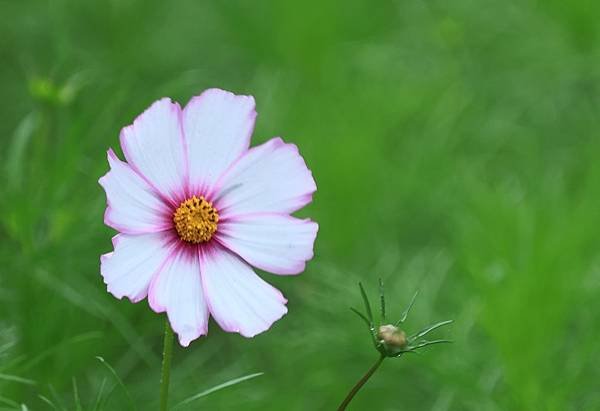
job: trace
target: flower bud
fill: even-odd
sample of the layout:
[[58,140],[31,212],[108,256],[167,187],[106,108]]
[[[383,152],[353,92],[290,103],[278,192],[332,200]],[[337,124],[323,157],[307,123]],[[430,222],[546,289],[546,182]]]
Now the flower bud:
[[394,325],[389,324],[387,325],[383,325],[379,327],[377,335],[378,339],[383,343],[389,348],[393,350],[402,350],[407,347],[407,340],[405,332]]

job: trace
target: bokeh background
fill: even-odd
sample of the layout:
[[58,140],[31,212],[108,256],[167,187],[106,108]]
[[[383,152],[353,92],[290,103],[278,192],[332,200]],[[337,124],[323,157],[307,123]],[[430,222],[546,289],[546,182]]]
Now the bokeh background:
[[110,251],[112,230],[103,225],[104,194],[96,180],[107,171],[106,149],[118,146],[118,132],[153,101],[167,95],[183,103],[206,88],[219,87],[256,97],[259,113],[253,144],[278,135],[298,144],[320,187],[313,204],[300,213],[321,223],[315,257],[304,274],[291,278],[262,274],[288,296],[290,313],[268,332],[250,340],[223,332],[212,322],[209,336],[175,352],[171,398],[173,403],[231,379],[259,371],[265,375],[205,397],[181,409],[331,410],[377,357],[363,324],[348,308],[362,306],[357,281],[362,281],[375,301],[378,277],[386,282],[389,314],[397,317],[416,289],[422,290],[406,326],[410,332],[437,320],[456,319],[452,326],[436,334],[455,340],[452,346],[436,346],[419,355],[386,362],[352,404],[355,410],[600,410],[600,258],[598,236],[600,224],[600,6],[590,0],[457,0],[252,2],[144,1],[22,1],[0,0],[0,409],[130,410],[126,392],[96,355],[114,367],[140,411],[157,407],[163,317],[153,314],[145,301],[135,305],[109,296],[99,274],[99,254]]

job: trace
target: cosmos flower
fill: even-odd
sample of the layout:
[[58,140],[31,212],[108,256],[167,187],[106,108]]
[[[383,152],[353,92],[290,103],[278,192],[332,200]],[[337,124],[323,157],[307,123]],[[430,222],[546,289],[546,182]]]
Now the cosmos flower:
[[112,150],[108,151],[109,172],[98,180],[108,196],[104,223],[120,232],[113,239],[114,251],[101,257],[101,272],[109,292],[118,298],[126,297],[136,303],[147,297],[151,308],[157,313],[166,312],[172,327],[183,346],[207,333],[209,314],[224,330],[251,337],[266,330],[287,312],[285,296],[254,273],[252,266],[278,275],[292,275],[301,273],[312,256],[318,225],[310,220],[294,218],[291,214],[311,202],[317,185],[295,145],[286,143],[279,137],[249,149],[256,116],[254,97],[237,95],[218,89],[209,89],[191,100],[184,109],[167,98],[155,102],[130,125],[121,130],[120,142],[126,161],[122,162]]

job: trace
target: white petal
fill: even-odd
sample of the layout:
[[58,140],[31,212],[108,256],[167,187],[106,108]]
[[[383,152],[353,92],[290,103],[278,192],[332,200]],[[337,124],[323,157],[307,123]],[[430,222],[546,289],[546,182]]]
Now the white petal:
[[236,161],[219,181],[217,191],[214,202],[222,218],[233,217],[242,214],[261,212],[290,213],[301,208],[312,200],[312,194],[316,189],[316,185],[310,171],[307,167],[296,146],[292,144],[286,144],[279,138],[274,138],[259,146],[252,148]]
[[149,302],[152,309],[157,312],[162,312],[166,311],[172,328],[178,335],[180,344],[185,347],[192,341],[207,333],[209,313],[201,284],[199,260],[196,248],[185,245],[178,245],[161,270],[153,279],[149,290]]
[[181,110],[179,104],[173,103],[167,97],[154,103],[146,111],[136,118],[133,124],[124,128],[121,132],[120,140],[127,162],[160,193],[174,204],[179,204],[187,194],[188,176],[187,156],[181,122]]
[[270,328],[273,323],[287,313],[287,309],[285,305],[287,301],[279,291],[264,281],[254,273],[250,266],[239,258],[220,246],[216,245],[212,247],[202,248],[200,252],[200,261],[203,287],[211,314],[224,331],[237,332],[246,337],[252,337]]
[[207,194],[229,165],[248,149],[251,135],[253,130],[256,116],[254,99],[250,96],[237,96],[232,93],[217,89],[210,89],[190,100],[183,112],[183,123],[190,161],[190,180],[191,192],[195,194]]
[[174,238],[166,232],[137,235],[118,234],[113,239],[114,252],[106,254],[101,257],[101,273],[110,293],[120,299],[125,296],[134,302],[138,302],[147,296],[148,290],[152,277],[166,260],[171,250]]
[[241,216],[236,219],[227,220],[219,224],[217,237],[219,242],[240,256],[250,264],[261,269],[278,274],[297,274],[304,271],[306,261],[313,257],[313,247],[319,225],[309,220],[301,220],[288,215],[261,213]]
[[99,182],[106,192],[108,206],[105,213],[105,223],[118,231],[132,234],[136,234],[163,231],[173,226],[170,220],[170,209],[144,180],[124,162],[120,161],[112,150],[108,150],[108,159],[111,170],[104,176],[100,178]]

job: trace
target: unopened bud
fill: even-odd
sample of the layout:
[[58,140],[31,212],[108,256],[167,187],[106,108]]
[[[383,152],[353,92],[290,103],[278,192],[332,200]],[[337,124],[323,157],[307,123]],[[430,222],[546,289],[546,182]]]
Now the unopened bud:
[[394,325],[389,324],[387,325],[383,325],[379,327],[377,336],[387,347],[395,349],[402,349],[406,348],[407,344],[407,340],[405,332]]

